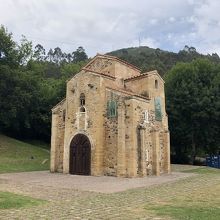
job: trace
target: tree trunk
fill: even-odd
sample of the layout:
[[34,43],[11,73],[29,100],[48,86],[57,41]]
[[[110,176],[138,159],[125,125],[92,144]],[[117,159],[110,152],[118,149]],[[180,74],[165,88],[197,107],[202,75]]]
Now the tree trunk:
[[192,149],[191,153],[190,164],[194,165],[195,164],[196,152],[196,145],[194,139],[194,135],[192,135]]

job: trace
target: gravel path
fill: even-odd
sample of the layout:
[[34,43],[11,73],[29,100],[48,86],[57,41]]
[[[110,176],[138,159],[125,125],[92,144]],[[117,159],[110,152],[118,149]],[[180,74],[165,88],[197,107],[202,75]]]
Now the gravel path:
[[39,172],[31,172],[4,174],[0,174],[0,191],[7,191],[38,198],[44,199],[48,201],[46,204],[25,209],[25,208],[20,209],[0,210],[0,219],[17,219],[21,220],[32,219],[67,219],[126,219],[161,219],[151,216],[146,216],[146,212],[142,206],[152,199],[153,189],[161,184],[168,185],[181,179],[186,179],[194,174],[174,172],[172,175],[165,175],[158,177],[134,178],[99,177],[85,176],[79,176],[60,174],[52,174],[46,171],[41,171]]
[[164,183],[172,181],[176,181],[178,179],[187,177],[193,174],[186,173],[174,172],[170,175],[163,175],[158,177],[154,176],[141,178],[125,178],[105,176],[96,177],[92,176],[69,175],[65,174],[55,173],[51,173],[47,171],[36,171],[34,172],[12,173],[0,174],[0,183],[5,184],[4,183],[16,185],[24,185],[36,187],[45,188],[51,187],[57,189],[69,189],[87,191],[105,193],[111,193],[123,191],[134,188],[145,187]]

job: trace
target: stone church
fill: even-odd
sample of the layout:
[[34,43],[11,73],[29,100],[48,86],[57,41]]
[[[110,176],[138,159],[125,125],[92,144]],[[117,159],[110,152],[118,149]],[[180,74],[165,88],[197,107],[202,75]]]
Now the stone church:
[[56,105],[52,110],[51,164],[51,172],[58,172],[82,175],[90,175],[99,176],[103,175],[127,177],[140,177],[150,175],[159,175],[163,173],[170,173],[170,145],[168,125],[168,118],[165,108],[165,104],[164,81],[156,70],[144,73],[141,73],[138,68],[124,61],[112,56],[97,54],[80,72],[67,82],[66,93],[66,98]]

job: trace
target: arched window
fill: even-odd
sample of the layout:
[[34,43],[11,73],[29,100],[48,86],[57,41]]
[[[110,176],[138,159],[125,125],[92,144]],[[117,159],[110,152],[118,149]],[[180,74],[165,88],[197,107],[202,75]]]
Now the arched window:
[[80,95],[80,105],[83,106],[85,105],[85,95],[86,94],[82,93]]
[[85,112],[85,107],[81,106],[80,108],[80,112]]
[[155,88],[158,89],[158,80],[155,80]]

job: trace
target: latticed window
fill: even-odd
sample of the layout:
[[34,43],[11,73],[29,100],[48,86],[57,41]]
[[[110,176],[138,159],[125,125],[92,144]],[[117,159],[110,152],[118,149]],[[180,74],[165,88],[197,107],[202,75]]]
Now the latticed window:
[[85,105],[85,95],[86,94],[82,93],[80,95],[80,105],[83,106]]
[[155,110],[155,120],[158,121],[162,121],[162,104],[161,97],[156,97],[154,98]]
[[107,105],[107,109],[108,117],[116,117],[117,115],[117,105],[116,101],[112,100],[108,101]]

